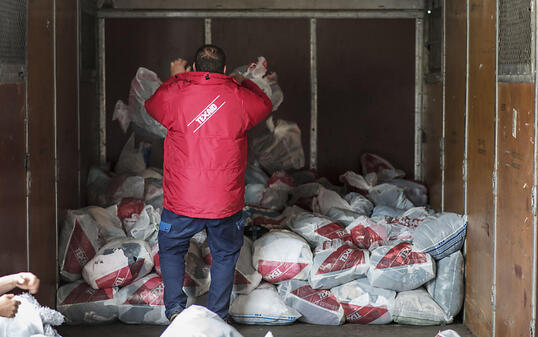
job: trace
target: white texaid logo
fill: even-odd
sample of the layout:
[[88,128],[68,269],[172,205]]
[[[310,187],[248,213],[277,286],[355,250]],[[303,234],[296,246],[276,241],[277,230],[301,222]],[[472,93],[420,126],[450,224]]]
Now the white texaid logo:
[[220,98],[220,94],[212,100],[186,127],[190,127],[194,122],[198,122],[195,124],[196,128],[192,133],[196,133],[217,111],[221,109],[224,104],[226,104],[225,100],[221,104],[215,102]]

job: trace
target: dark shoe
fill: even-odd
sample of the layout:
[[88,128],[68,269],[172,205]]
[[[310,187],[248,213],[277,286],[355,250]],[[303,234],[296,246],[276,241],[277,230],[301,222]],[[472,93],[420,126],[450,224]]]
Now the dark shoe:
[[172,322],[182,311],[182,309],[179,310],[172,314],[169,318],[170,323],[172,323]]

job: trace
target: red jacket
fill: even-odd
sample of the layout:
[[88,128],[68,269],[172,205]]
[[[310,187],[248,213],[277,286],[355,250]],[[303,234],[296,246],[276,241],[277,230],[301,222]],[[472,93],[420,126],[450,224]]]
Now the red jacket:
[[244,179],[247,157],[247,146],[246,131],[265,119],[272,110],[272,103],[260,88],[248,79],[240,85],[229,76],[215,73],[189,72],[174,76],[161,85],[151,98],[145,102],[146,111],[168,130],[164,144],[163,184],[164,194],[164,207],[174,213],[190,217],[215,219],[227,217],[241,210],[244,205]]

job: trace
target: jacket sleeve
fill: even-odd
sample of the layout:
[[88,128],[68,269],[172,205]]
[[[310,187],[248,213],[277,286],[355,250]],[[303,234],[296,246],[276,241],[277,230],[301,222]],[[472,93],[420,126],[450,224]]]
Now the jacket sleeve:
[[247,124],[246,128],[247,130],[251,128],[268,117],[272,110],[272,104],[268,96],[253,82],[245,78],[240,88],[240,93],[247,119]]
[[149,99],[145,101],[144,105],[147,113],[166,128],[169,129],[172,125],[174,121],[174,117],[172,114],[170,107],[170,101],[173,96],[172,89],[174,85],[178,78],[172,75],[166,82],[162,83],[160,87],[157,90]]

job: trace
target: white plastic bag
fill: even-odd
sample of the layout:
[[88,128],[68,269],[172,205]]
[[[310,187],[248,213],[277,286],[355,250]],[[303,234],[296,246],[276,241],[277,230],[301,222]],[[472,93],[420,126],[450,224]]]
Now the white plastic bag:
[[127,198],[144,199],[144,195],[145,181],[143,177],[139,176],[131,176],[127,177],[119,177],[113,181],[115,183],[110,187],[112,190],[112,203],[116,204],[121,202],[122,199]]
[[162,83],[161,81],[155,73],[141,66],[137,71],[135,76],[131,82],[131,86],[129,96],[129,102],[128,107],[130,119],[136,126],[149,133],[158,137],[163,138],[166,136],[167,129],[159,123],[148,114],[145,108],[144,104],[147,99],[149,99]]
[[238,294],[247,294],[254,290],[260,283],[262,279],[261,274],[256,271],[252,264],[252,249],[253,243],[248,237],[244,237],[243,245],[241,248],[239,257],[237,263],[235,267],[234,282],[233,291]]
[[269,180],[269,176],[264,172],[260,165],[257,161],[253,162],[248,162],[247,165],[245,172],[245,185],[252,184],[261,184],[265,186]]
[[405,196],[404,189],[392,184],[385,183],[376,186],[369,190],[368,198],[374,202],[376,206],[382,205],[400,209],[407,210],[414,207],[413,203]]
[[427,284],[427,288],[428,292],[439,306],[443,309],[447,316],[453,318],[458,314],[462,307],[464,296],[464,285],[463,281],[464,275],[464,263],[463,256],[460,251],[457,251],[437,262],[437,274],[436,278]]
[[325,241],[330,240],[338,239],[351,242],[352,238],[349,232],[341,225],[327,218],[310,213],[300,213],[288,218],[286,225],[293,231],[308,241],[311,246],[315,247]]
[[290,203],[295,204],[308,210],[318,213],[327,214],[331,208],[338,208],[342,209],[353,210],[349,203],[337,193],[324,187],[324,186],[317,182],[297,186],[293,191],[293,195]]
[[358,174],[352,171],[348,171],[340,176],[339,180],[346,185],[347,190],[360,193],[360,194],[367,195],[369,190],[374,187],[377,183],[377,175],[374,173],[368,174],[364,176]]
[[391,313],[393,318],[394,322],[401,324],[416,325],[438,325],[444,323],[448,323],[444,312],[431,297],[425,289],[421,288],[420,289],[400,292],[397,296]]
[[164,325],[169,323],[165,313],[165,308],[163,300],[164,289],[164,285],[160,276],[156,274],[150,274],[124,287],[117,293],[116,302],[118,313],[120,321],[130,324],[149,324]]
[[402,214],[395,218],[391,221],[391,225],[399,225],[408,227],[414,230],[426,220],[426,218],[430,216],[429,212],[423,207],[415,207],[406,211]]
[[279,325],[283,325],[290,324],[297,320],[301,315],[298,311],[293,308],[286,305],[278,293],[273,285],[267,283],[263,283],[247,295],[238,295],[231,305],[229,313],[233,320],[241,324]]
[[363,214],[361,214],[350,210],[338,208],[332,208],[327,212],[326,216],[331,219],[337,222],[346,227],[350,224],[357,218]]
[[80,280],[65,285],[59,288],[57,294],[57,308],[66,318],[68,323],[75,324],[93,324],[110,322],[116,320],[118,315],[115,299],[118,289],[117,287],[100,289],[96,290],[92,288],[82,280]]
[[91,206],[86,209],[89,214],[93,217],[99,228],[99,237],[102,238],[103,242],[108,242],[112,240],[117,239],[125,238],[126,236],[125,232],[123,231],[121,222],[117,215],[117,206],[113,205],[105,209],[100,207],[95,206]]
[[346,227],[346,230],[350,233],[353,243],[357,245],[360,248],[367,249],[376,248],[388,240],[391,226],[382,222],[378,223],[365,216],[358,216],[351,224]]
[[266,132],[258,137],[253,139],[250,145],[250,150],[260,164],[267,172],[272,173],[281,170],[301,169],[305,164],[305,156],[301,141],[301,131],[296,123],[290,122],[283,120],[278,120],[274,123],[271,116],[266,123],[267,128]]
[[351,281],[360,277],[365,276],[369,268],[369,255],[368,251],[358,249],[351,244],[340,240],[335,240],[327,242],[315,249],[313,263],[309,278],[309,284],[315,289],[323,288],[328,289]]
[[349,192],[344,198],[350,205],[352,210],[356,212],[366,216],[370,216],[373,210],[374,206],[371,201],[362,195],[356,192]]
[[157,243],[158,229],[160,222],[160,214],[150,205],[145,206],[143,200],[142,200],[128,198],[123,200],[118,206],[118,214],[122,222],[124,229],[128,236],[137,239],[147,241],[152,246]]
[[414,205],[419,206],[426,206],[428,203],[428,192],[427,188],[424,184],[410,180],[400,179],[393,179],[390,183],[400,187],[404,189],[404,192],[406,196]]
[[385,217],[396,218],[400,216],[404,213],[405,213],[405,210],[387,206],[380,205],[375,207],[372,213],[371,218],[380,218]]
[[286,230],[273,230],[264,235],[259,239],[254,241],[252,261],[254,267],[262,276],[264,280],[273,283],[278,283],[292,279],[307,280],[312,263],[312,253],[308,244],[305,240],[296,234]]
[[330,290],[341,304],[345,313],[346,321],[350,323],[371,324],[389,324],[392,320],[390,311],[394,303],[396,292],[391,290],[374,287],[371,286],[366,278],[361,278],[334,288]]
[[458,333],[453,330],[449,330],[451,329],[447,330],[437,332],[439,333],[434,337],[461,337]]
[[166,330],[162,333],[160,337],[236,337],[243,337],[236,329],[222,320],[218,315],[203,307],[198,305],[192,305],[180,313],[172,322]]
[[401,170],[397,169],[389,162],[385,159],[375,154],[369,153],[364,153],[361,157],[362,174],[376,173],[379,181],[384,182],[390,181],[397,178],[401,178],[405,176],[405,173]]
[[405,291],[415,289],[429,281],[435,277],[435,262],[432,257],[428,254],[415,250],[411,244],[404,242],[393,245],[379,247],[373,251],[370,257],[370,268],[368,272],[368,278],[371,285],[377,287],[399,291]]
[[74,281],[81,278],[82,268],[93,258],[100,247],[102,246],[103,242],[99,232],[99,227],[91,215],[84,209],[78,210],[68,210],[66,218],[60,234],[59,243],[59,248],[60,274],[65,281]]
[[103,246],[97,253],[95,257],[88,262],[84,267],[82,271],[82,275],[84,279],[92,288],[97,289],[108,288],[118,286],[125,286],[141,278],[151,272],[154,265],[150,246],[144,241],[128,238],[111,241]]
[[306,281],[293,280],[282,282],[278,287],[278,292],[286,304],[295,309],[303,316],[298,319],[305,323],[324,325],[340,325],[344,323],[344,312],[340,304],[335,297],[329,290],[321,289],[313,289]]
[[467,216],[463,216],[453,213],[442,213],[435,216],[428,217],[414,232],[413,237],[413,243],[417,250],[431,254],[437,260],[441,259],[462,248],[466,233],[467,225]]
[[147,164],[146,160],[149,156],[151,149],[151,144],[143,142],[140,142],[138,149],[135,145],[135,136],[133,132],[123,147],[118,160],[114,168],[115,173],[119,174],[132,175],[142,175],[147,168]]

